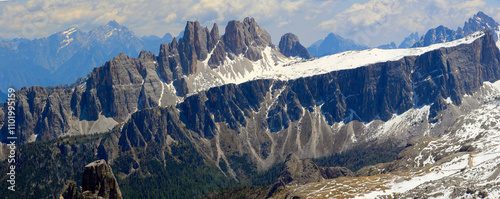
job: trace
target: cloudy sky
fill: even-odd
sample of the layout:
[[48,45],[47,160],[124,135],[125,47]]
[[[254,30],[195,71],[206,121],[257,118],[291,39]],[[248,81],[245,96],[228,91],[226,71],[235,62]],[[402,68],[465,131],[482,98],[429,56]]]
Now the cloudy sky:
[[137,36],[152,35],[162,36],[168,32],[175,36],[184,28],[186,21],[192,21],[197,20],[204,26],[212,27],[212,23],[218,23],[221,32],[229,20],[241,20],[248,16],[256,19],[258,24],[264,27],[271,35],[273,39],[273,43],[277,44],[281,35],[288,32],[295,33],[306,47],[332,32],[370,46],[376,46],[394,41],[397,45],[412,32],[418,32],[421,36],[427,29],[443,25],[455,29],[480,10],[500,22],[500,0],[341,0],[259,0],[255,1],[241,0],[173,0],[154,1],[140,0],[29,0],[2,0],[0,4],[0,37],[7,38],[19,37],[30,38],[41,38],[73,26],[85,31],[114,20],[132,30]]

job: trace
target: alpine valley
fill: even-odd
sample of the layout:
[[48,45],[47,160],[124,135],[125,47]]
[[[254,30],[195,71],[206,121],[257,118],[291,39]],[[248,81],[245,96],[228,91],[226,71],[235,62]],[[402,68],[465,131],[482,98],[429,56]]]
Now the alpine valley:
[[[142,50],[136,57],[121,53],[70,85],[50,87],[34,86],[17,90],[15,94],[16,125],[18,140],[16,180],[18,184],[16,192],[0,192],[1,198],[295,198],[500,198],[500,52],[497,45],[499,25],[481,11],[466,22],[464,28],[452,33],[441,26],[430,31],[418,41],[418,34],[412,34],[399,46],[415,48],[397,48],[394,43],[385,47],[369,49],[332,34],[307,49],[300,43],[298,37],[290,32],[282,36],[278,46],[272,44],[270,35],[252,18],[230,21],[220,37],[218,25],[203,28],[198,21],[187,22],[182,37],[160,45],[158,55]],[[8,187],[7,104],[1,109],[0,186]]]

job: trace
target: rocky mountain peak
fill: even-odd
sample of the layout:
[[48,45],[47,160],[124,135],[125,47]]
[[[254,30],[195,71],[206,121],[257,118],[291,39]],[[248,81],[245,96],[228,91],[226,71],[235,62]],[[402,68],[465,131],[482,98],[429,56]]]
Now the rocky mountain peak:
[[271,45],[271,36],[261,27],[257,25],[255,19],[246,17],[243,22],[237,21],[235,20],[229,21],[228,25],[226,26],[225,33],[222,38],[228,50],[236,55],[244,54],[244,56],[253,61],[261,59],[260,51],[267,46]]
[[215,22],[210,33],[210,35],[214,38],[220,39],[219,38],[219,29],[217,24]]
[[122,27],[119,23],[114,20],[113,20],[109,22],[105,25],[110,26],[116,28],[118,28]]
[[140,43],[139,38],[135,37],[135,34],[126,27],[121,25],[117,22],[113,20],[113,21],[108,22],[106,25],[97,27],[97,28],[92,29],[89,33],[89,38],[93,38],[97,40],[98,41],[104,42],[108,42],[111,40],[121,39],[125,40],[128,39],[132,46],[133,45],[140,46]]
[[291,33],[286,33],[286,34],[282,36],[280,40],[279,45],[280,52],[284,55],[289,57],[292,56],[298,56],[307,59],[312,58],[312,57],[304,46],[301,45],[297,36]]
[[[494,32],[498,32],[500,24],[498,23],[492,18],[481,11],[478,12],[478,13],[474,15],[474,16],[464,23],[464,25],[463,29],[464,35],[467,35],[479,30],[486,29],[488,29]],[[493,34],[495,41],[499,39],[497,34]]]
[[466,22],[465,21],[464,30],[466,26],[467,28],[467,24],[471,24],[474,23],[478,24],[483,23],[489,25],[490,27],[497,26],[498,24],[493,18],[485,14],[484,12],[480,11],[478,13],[473,16],[473,17],[468,20],[468,22]]

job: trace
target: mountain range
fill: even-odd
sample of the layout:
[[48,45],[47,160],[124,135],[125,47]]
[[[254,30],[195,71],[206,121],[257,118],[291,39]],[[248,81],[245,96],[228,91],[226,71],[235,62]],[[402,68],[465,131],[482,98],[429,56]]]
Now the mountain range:
[[[198,21],[187,21],[182,37],[160,45],[158,55],[142,50],[136,57],[121,53],[70,85],[50,87],[34,86],[16,91],[16,123],[21,166],[18,177],[32,186],[20,186],[19,192],[0,192],[0,198],[56,198],[78,192],[80,176],[88,163],[102,159],[109,164],[124,198],[191,198],[195,197],[226,198],[241,196],[287,198],[318,197],[374,197],[381,195],[416,197],[487,195],[494,197],[498,195],[498,176],[497,125],[500,70],[500,52],[495,42],[495,33],[488,29],[477,31],[456,40],[408,49],[370,49],[344,52],[313,58],[295,35],[288,33],[281,37],[279,46],[273,46],[269,33],[252,18],[246,18],[242,21],[229,21],[220,37],[218,24],[203,28]],[[1,132],[0,157],[5,158],[9,151],[6,144],[8,107],[4,105],[0,110]],[[318,49],[333,50],[327,45],[345,48],[342,38],[332,34],[317,45]],[[9,163],[3,158],[0,165],[1,185],[5,187]],[[77,39],[67,35],[84,34],[69,28],[60,37]],[[136,40],[124,36],[130,49]],[[337,185],[351,188],[337,193]],[[465,185],[465,189],[447,189],[456,185]],[[116,23],[110,23],[105,29],[115,30]]]
[[[2,61],[0,64],[0,90],[5,93],[8,87],[20,88],[26,86],[39,85],[44,86],[64,84],[72,84],[77,78],[84,77],[94,68],[109,60],[121,52],[134,57],[138,55],[141,50],[146,50],[158,53],[160,44],[172,41],[172,37],[168,32],[162,39],[155,36],[139,38],[130,30],[113,20],[106,25],[94,28],[88,32],[83,32],[76,28],[70,28],[47,37],[33,40],[21,39],[3,40],[0,44],[0,54]],[[5,98],[4,94],[0,97]]]
[[312,56],[317,57],[321,57],[327,55],[335,54],[341,52],[352,50],[362,50],[369,49],[369,47],[349,39],[345,39],[342,37],[333,33],[329,33],[324,39],[319,40],[311,45],[311,46],[307,48],[307,49]]
[[431,45],[437,43],[441,43],[458,39],[462,38],[474,32],[481,30],[486,29],[490,30],[493,34],[495,41],[498,41],[499,36],[500,32],[500,25],[496,22],[490,17],[483,13],[480,11],[467,21],[464,24],[463,28],[459,27],[456,31],[450,29],[443,26],[442,25],[436,28],[429,30],[425,35],[421,37],[420,41],[416,42],[412,47],[419,47]]
[[[421,37],[419,37],[418,32],[412,33],[401,42],[398,47],[394,42],[376,47],[382,49],[395,49],[399,48],[422,47],[434,44],[447,42],[462,38],[479,30],[488,29],[493,33],[495,41],[498,41],[500,33],[500,25],[492,18],[480,11],[467,21],[464,24],[463,28],[459,27],[456,31],[448,28],[442,25],[432,29],[428,30],[428,32]],[[353,40],[345,39],[341,36],[331,33],[325,38],[317,41],[307,48],[313,57],[319,57],[352,50],[360,50],[369,49],[370,47],[357,43]],[[497,46],[500,46],[499,42]]]

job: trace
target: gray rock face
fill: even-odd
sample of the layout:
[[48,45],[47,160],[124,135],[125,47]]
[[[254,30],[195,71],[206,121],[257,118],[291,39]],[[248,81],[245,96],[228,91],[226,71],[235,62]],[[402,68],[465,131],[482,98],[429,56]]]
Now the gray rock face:
[[[82,177],[82,190],[81,194],[79,192],[74,181],[70,182],[67,187],[64,194],[63,198],[66,199],[121,199],[123,198],[117,181],[114,175],[110,166],[103,160],[97,160],[85,166]],[[79,198],[78,195],[81,195]]]
[[100,198],[107,199],[122,199],[122,195],[110,166],[106,164],[105,160],[98,160],[87,165],[83,171],[82,184],[82,195],[81,199],[96,199]]
[[236,21],[234,20],[229,22],[226,28],[224,36],[222,38],[229,52],[236,54],[234,55],[244,54],[244,56],[253,61],[261,59],[262,57],[260,53],[262,47],[271,45],[271,36],[261,27],[257,25],[256,21],[252,18],[245,18],[243,22]]
[[284,55],[288,57],[294,56],[298,56],[303,58],[306,59],[312,58],[312,57],[304,46],[301,45],[297,36],[291,33],[286,33],[286,34],[282,36],[279,45],[280,52]]
[[[450,98],[454,104],[461,104],[466,94],[471,95],[481,87],[483,82],[500,80],[500,53],[493,40],[491,33],[486,32],[484,37],[479,38],[470,44],[434,50],[418,56],[405,57],[399,60],[373,64],[349,70],[335,71],[325,74],[284,81],[268,79],[256,80],[238,84],[229,84],[217,87],[188,96],[175,106],[159,107],[160,102],[172,105],[176,103],[160,100],[160,94],[167,86],[161,79],[160,65],[181,59],[178,50],[180,45],[175,41],[165,46],[165,54],[157,58],[150,53],[143,53],[137,58],[130,58],[122,54],[101,67],[95,69],[81,88],[49,88],[35,87],[19,90],[17,110],[21,111],[18,125],[27,125],[17,129],[27,129],[19,134],[26,141],[34,134],[29,129],[40,128],[37,139],[47,140],[61,135],[68,126],[72,128],[71,122],[83,118],[94,120],[101,115],[107,115],[122,123],[133,113],[120,131],[116,149],[134,154],[134,147],[146,148],[153,143],[160,148],[165,148],[176,139],[191,143],[207,161],[218,164],[223,161],[227,167],[226,173],[235,178],[238,165],[232,163],[231,159],[244,157],[258,169],[266,169],[277,162],[283,161],[291,151],[301,158],[323,157],[345,150],[360,142],[378,139],[370,136],[379,126],[366,126],[367,123],[380,124],[411,109],[441,101],[437,98]],[[399,144],[406,144],[407,139],[423,134],[422,130],[418,128],[391,132]],[[177,64],[173,73],[169,65],[164,68],[163,74],[172,74],[171,84],[179,88],[183,87],[182,79],[174,79],[174,74],[182,74],[182,66]],[[426,113],[421,120],[414,122],[425,124],[430,119]],[[307,162],[303,162],[304,168],[314,170]],[[313,177],[322,174],[319,170],[311,173]],[[159,151],[156,158],[160,159],[166,156]],[[430,134],[437,135],[445,131],[435,130]],[[378,168],[373,168],[368,174],[379,172]],[[442,108],[438,106],[432,109],[439,113]],[[198,57],[194,44],[193,56]],[[108,157],[113,157],[112,153],[104,153]],[[134,112],[136,108],[142,111]]]

